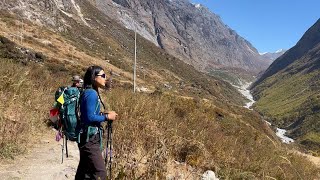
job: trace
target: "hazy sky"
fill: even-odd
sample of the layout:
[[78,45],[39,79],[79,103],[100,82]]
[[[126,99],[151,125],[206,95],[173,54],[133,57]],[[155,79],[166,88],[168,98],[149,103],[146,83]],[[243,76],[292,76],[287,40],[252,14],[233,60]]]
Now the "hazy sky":
[[288,49],[295,45],[302,36],[320,17],[320,0],[189,0],[193,3],[199,3],[209,8],[213,12],[221,17],[222,21],[235,31],[241,36],[248,40],[260,52],[274,52],[280,49]]

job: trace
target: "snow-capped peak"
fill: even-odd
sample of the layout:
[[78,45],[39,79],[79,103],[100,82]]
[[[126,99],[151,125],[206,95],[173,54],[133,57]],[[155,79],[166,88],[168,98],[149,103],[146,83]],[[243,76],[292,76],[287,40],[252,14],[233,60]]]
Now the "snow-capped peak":
[[[273,53],[280,53],[285,51],[287,50],[281,49],[278,50]],[[260,55],[264,55],[269,53],[272,54],[272,52],[265,52],[261,53],[259,52]]]
[[258,53],[261,55],[267,54],[269,52],[264,52],[262,53]]
[[286,50],[284,49],[280,49],[275,52],[269,52],[259,53],[261,56],[265,58],[273,61],[274,60],[281,56]]
[[278,53],[284,51],[283,49],[280,49],[275,52]]
[[198,8],[198,9],[202,7],[202,5],[201,4],[191,3],[195,6],[194,7]]

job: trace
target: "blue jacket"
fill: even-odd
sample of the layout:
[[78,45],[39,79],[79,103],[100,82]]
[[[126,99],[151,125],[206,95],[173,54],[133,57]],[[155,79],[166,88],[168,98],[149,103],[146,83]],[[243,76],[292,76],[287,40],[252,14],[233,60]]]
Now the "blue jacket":
[[97,92],[93,89],[87,89],[83,91],[83,92],[80,99],[80,114],[81,112],[80,118],[83,125],[93,125],[100,126],[100,123],[106,120],[106,117],[103,113],[101,116],[100,111],[100,101]]

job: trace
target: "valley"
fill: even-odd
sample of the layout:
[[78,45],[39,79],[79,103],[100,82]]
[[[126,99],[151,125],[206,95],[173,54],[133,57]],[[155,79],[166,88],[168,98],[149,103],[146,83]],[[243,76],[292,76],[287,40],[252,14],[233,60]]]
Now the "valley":
[[[77,145],[69,143],[72,157],[61,164],[61,142],[54,142],[55,131],[48,118],[48,113],[54,102],[54,94],[58,87],[71,84],[71,76],[76,75],[83,76],[87,67],[94,64],[117,74],[113,79],[113,88],[109,91],[101,91],[102,101],[106,103],[107,109],[119,112],[119,118],[114,124],[114,141],[113,170],[112,175],[114,179],[200,179],[206,174],[214,173],[218,179],[318,179],[320,175],[318,160],[318,128],[316,118],[318,114],[317,77],[318,44],[311,48],[310,54],[302,55],[298,66],[288,66],[281,74],[271,75],[276,70],[268,69],[262,73],[272,61],[264,61],[255,48],[251,44],[222,22],[218,16],[204,7],[194,5],[186,1],[131,1],[124,0],[92,1],[61,0],[35,1],[6,0],[7,4],[0,2],[0,94],[2,101],[0,108],[0,176],[6,179],[73,179],[79,161]],[[137,92],[133,94],[133,76],[135,31],[137,28]],[[278,57],[269,68],[275,67],[280,61]],[[280,59],[293,52],[291,48],[280,57]],[[294,142],[288,138],[285,129]],[[303,82],[312,82],[310,86]],[[309,56],[314,61],[309,63]],[[251,84],[257,77],[261,78]],[[300,124],[302,116],[305,120]],[[304,134],[311,129],[310,133]]]
[[299,144],[303,146],[311,152],[315,154],[319,154],[319,131],[319,123],[318,119],[319,93],[318,83],[319,77],[319,44],[320,40],[319,35],[320,21],[318,20],[315,24],[308,29],[295,46],[288,50],[283,56],[279,57],[253,85],[251,88],[254,97],[259,100],[255,105],[255,109],[265,116],[269,117],[270,121],[280,127],[287,129],[289,136],[296,140]]

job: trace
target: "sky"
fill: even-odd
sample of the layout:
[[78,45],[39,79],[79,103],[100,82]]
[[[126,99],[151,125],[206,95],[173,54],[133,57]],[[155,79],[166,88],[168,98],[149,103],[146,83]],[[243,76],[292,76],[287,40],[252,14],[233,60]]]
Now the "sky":
[[303,35],[320,17],[320,0],[189,0],[193,3],[199,3],[209,8],[214,13],[220,16],[223,22],[251,43],[260,53],[267,52],[274,52],[280,49],[289,49],[295,45]]

